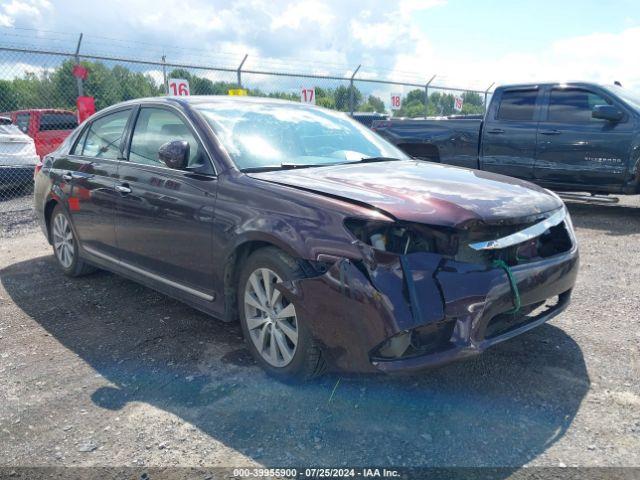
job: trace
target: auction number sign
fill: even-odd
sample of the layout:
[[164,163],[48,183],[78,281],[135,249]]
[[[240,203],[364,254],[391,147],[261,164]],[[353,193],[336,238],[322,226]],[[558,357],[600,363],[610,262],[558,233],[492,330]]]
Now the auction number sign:
[[461,96],[458,96],[454,97],[454,110],[458,111],[462,111],[463,105],[463,99]]
[[401,94],[399,93],[392,93],[390,99],[390,106],[391,110],[400,110],[402,101],[401,100]]
[[300,96],[301,100],[302,103],[313,104],[315,105],[316,101],[315,91],[315,87],[309,88],[304,88],[304,86],[301,90]]
[[175,96],[189,96],[190,94],[189,82],[185,79],[172,78],[168,80],[169,94]]

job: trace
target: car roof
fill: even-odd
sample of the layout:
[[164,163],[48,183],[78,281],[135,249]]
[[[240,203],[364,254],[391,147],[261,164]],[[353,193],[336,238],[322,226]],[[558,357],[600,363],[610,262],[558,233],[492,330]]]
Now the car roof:
[[109,109],[118,106],[135,105],[149,103],[159,103],[189,105],[194,105],[216,103],[225,104],[229,103],[234,104],[240,103],[245,104],[276,105],[287,105],[312,108],[323,108],[312,105],[299,102],[267,97],[240,96],[218,95],[193,95],[189,96],[164,96],[133,99],[110,106]]
[[594,87],[606,88],[610,85],[595,82],[579,81],[543,81],[541,82],[533,82],[513,84],[505,84],[499,85],[496,89],[508,89],[529,88],[536,87],[559,86],[557,85],[566,86],[571,86]]

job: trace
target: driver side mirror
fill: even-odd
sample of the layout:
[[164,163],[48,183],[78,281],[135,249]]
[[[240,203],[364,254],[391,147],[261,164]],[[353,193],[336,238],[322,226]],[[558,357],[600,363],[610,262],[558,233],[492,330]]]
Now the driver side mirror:
[[596,105],[592,112],[592,117],[597,119],[601,119],[613,122],[617,122],[623,119],[624,114],[613,105]]
[[162,145],[158,151],[158,158],[165,163],[167,167],[172,169],[183,170],[187,167],[190,153],[190,146],[188,142],[183,140],[173,140]]

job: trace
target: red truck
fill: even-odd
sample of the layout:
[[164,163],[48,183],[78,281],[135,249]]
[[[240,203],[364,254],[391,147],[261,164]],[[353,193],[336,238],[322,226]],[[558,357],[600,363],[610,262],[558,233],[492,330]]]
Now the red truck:
[[77,116],[73,111],[58,109],[26,109],[0,114],[10,118],[15,125],[24,133],[34,139],[37,155],[41,158],[56,149],[65,139],[78,125]]

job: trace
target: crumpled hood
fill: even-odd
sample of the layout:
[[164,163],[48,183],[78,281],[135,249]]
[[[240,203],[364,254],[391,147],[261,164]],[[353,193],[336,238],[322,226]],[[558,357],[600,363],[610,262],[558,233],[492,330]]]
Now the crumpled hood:
[[482,221],[489,224],[509,224],[533,221],[543,213],[558,209],[563,205],[560,199],[543,188],[522,180],[492,173],[442,165],[421,161],[393,161],[367,164],[356,164],[255,173],[249,174],[255,178],[368,204],[387,213],[400,220],[445,226],[459,226],[470,221]]

